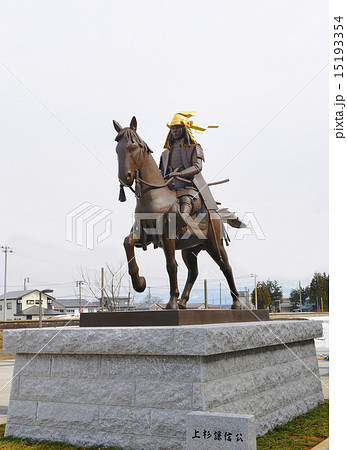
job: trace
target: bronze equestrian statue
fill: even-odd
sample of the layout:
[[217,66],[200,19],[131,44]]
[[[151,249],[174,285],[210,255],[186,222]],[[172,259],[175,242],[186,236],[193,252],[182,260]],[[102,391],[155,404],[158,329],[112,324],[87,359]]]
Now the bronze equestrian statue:
[[[153,152],[137,133],[137,121],[133,116],[129,128],[122,128],[120,124],[113,120],[117,134],[118,177],[121,184],[120,201],[125,201],[124,187],[129,187],[136,196],[135,222],[130,233],[123,241],[127,257],[129,271],[134,289],[138,292],[143,292],[146,287],[146,279],[139,275],[139,269],[135,257],[134,247],[140,247],[146,250],[148,244],[153,243],[154,248],[160,247],[164,250],[170,283],[170,299],[166,306],[167,309],[185,309],[191,290],[198,275],[197,256],[201,250],[206,250],[221,269],[228,283],[233,300],[232,309],[241,309],[241,305],[226,251],[223,244],[224,239],[227,245],[229,238],[223,225],[223,221],[237,228],[245,226],[236,216],[225,208],[219,209],[201,173],[204,158],[203,151],[191,132],[191,128],[204,131],[188,119],[197,113],[190,112],[176,113],[171,123],[167,125],[170,129],[160,161],[160,171],[151,154]],[[188,269],[188,277],[182,294],[178,302],[179,294],[177,280],[177,263],[175,259],[175,251],[179,248],[182,252],[182,257]],[[135,183],[135,189],[131,186]]]

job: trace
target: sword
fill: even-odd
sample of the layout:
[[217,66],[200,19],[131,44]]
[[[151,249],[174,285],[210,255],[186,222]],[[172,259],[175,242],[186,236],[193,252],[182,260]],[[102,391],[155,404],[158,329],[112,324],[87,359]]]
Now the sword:
[[225,179],[223,180],[214,182],[208,183],[208,186],[211,186],[221,184],[226,183],[230,181],[229,179]]
[[[212,186],[220,184],[226,183],[230,181],[229,179],[224,179],[224,180],[208,183],[207,184],[208,186]],[[183,178],[179,176],[174,177],[178,180],[186,182],[191,182],[193,181],[189,180]]]

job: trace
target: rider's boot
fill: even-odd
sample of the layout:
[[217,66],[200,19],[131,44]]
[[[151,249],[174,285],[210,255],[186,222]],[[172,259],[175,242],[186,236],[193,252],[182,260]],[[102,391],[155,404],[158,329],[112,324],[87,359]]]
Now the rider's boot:
[[189,204],[185,202],[180,205],[180,214],[186,225],[191,234],[201,233],[201,229],[199,228],[198,224],[194,222],[190,215],[192,210],[192,203]]
[[181,216],[186,224],[188,225],[188,219],[190,216],[192,209],[192,204],[191,199],[189,202],[184,200],[190,197],[183,197],[183,199],[181,198],[180,206],[180,210]]

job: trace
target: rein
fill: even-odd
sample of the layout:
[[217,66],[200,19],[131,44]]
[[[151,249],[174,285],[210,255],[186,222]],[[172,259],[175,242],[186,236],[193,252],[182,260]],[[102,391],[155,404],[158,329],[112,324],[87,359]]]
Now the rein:
[[175,178],[173,177],[172,177],[165,183],[160,185],[156,185],[148,182],[142,179],[137,175],[136,175],[135,179],[136,183],[138,181],[144,184],[149,187],[156,188],[160,188],[167,187],[170,182]]
[[170,177],[166,183],[160,185],[156,185],[148,182],[142,179],[137,175],[136,174],[135,180],[140,182],[150,187],[155,188],[160,188],[167,187],[170,182],[175,178],[176,179],[185,182],[190,182],[191,184],[191,181],[184,178],[178,176],[174,177]]
[[[138,200],[141,196],[141,190],[137,188],[139,182],[140,182],[151,188],[163,188],[168,186],[169,184],[175,177],[171,177],[163,184],[159,185],[153,184],[146,181],[139,177],[138,172],[136,169],[135,176],[135,182],[136,186],[134,190],[131,186],[127,186],[135,195]],[[124,185],[121,184],[120,187],[119,201],[123,202],[126,201],[126,197],[124,191]],[[185,182],[189,180],[187,180],[180,177],[176,177],[178,179]]]
[[[138,182],[142,183],[150,188],[163,188],[168,186],[171,181],[175,178],[181,181],[186,182],[190,182],[191,184],[191,181],[184,178],[178,176],[176,177],[170,177],[164,184],[158,185],[150,183],[146,181],[139,177],[138,172],[136,169],[135,176],[135,181],[136,187]],[[123,202],[127,200],[126,199],[124,191],[124,187],[121,183],[120,187],[121,191],[120,192],[119,201]],[[137,188],[133,189],[132,186],[128,186],[131,191],[135,194],[136,198],[140,198],[141,196],[141,190]],[[207,185],[210,186],[221,184],[223,184],[230,181],[228,180],[230,179],[225,179],[220,181],[208,183]]]

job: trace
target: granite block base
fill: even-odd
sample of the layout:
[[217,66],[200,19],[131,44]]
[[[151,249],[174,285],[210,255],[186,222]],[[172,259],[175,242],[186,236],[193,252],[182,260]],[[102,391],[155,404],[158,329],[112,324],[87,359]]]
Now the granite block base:
[[279,425],[287,422],[323,402],[323,398],[314,343],[314,338],[322,336],[322,324],[316,321],[267,321],[269,322],[156,327],[22,329],[4,331],[4,351],[17,354],[14,370],[5,436],[62,442],[83,446],[113,447],[132,450],[143,449],[185,449],[188,414],[194,411],[253,415],[255,431],[258,436]]

